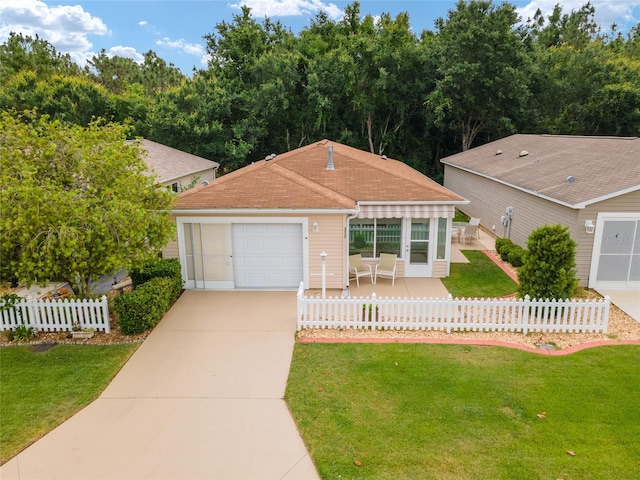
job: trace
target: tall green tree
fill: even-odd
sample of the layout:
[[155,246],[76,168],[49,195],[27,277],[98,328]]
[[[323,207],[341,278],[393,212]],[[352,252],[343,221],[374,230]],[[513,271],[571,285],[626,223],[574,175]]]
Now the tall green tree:
[[470,148],[478,135],[483,131],[488,137],[513,133],[518,119],[524,115],[529,95],[528,83],[529,71],[529,59],[520,35],[515,28],[519,18],[513,5],[506,3],[496,6],[489,0],[459,0],[455,10],[450,11],[446,19],[440,19],[436,22],[437,32],[431,44],[437,67],[437,81],[435,89],[426,96],[426,107],[434,114],[436,123],[443,128],[449,128],[460,137],[460,148],[464,151]]
[[56,74],[81,75],[81,68],[71,60],[69,55],[62,55],[47,41],[41,39],[37,36],[33,37],[11,32],[6,42],[0,45],[0,86],[16,73],[27,71],[33,72],[38,79],[47,78]]
[[141,85],[148,96],[152,97],[158,93],[179,85],[185,78],[178,68],[159,57],[152,49],[145,53],[143,62],[139,63],[129,58],[114,56],[108,56],[104,48],[99,54],[95,56],[88,62],[90,67],[88,70],[90,77],[113,93],[122,94],[131,86],[137,84]]
[[93,279],[118,269],[140,266],[145,259],[153,258],[174,234],[174,226],[168,217],[174,197],[168,190],[157,185],[154,178],[145,174],[146,168],[138,144],[125,144],[126,128],[115,124],[100,125],[94,122],[85,128],[56,121],[32,113],[18,116],[2,111],[0,118],[0,228],[0,275],[3,281],[16,279],[27,284],[58,280],[70,281],[78,295],[89,295]]
[[113,109],[112,96],[108,91],[85,77],[56,74],[46,79],[38,79],[35,73],[31,71],[22,71],[15,75],[0,88],[0,107],[4,110],[13,109],[17,111],[30,110],[37,108],[38,112],[69,123],[86,126],[94,119],[99,117],[114,121],[123,121],[121,114]]

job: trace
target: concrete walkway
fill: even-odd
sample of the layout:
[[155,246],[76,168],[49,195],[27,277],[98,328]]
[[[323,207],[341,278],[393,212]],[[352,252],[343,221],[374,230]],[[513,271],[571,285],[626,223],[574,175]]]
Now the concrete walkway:
[[306,480],[319,478],[283,399],[294,344],[296,292],[210,292],[186,291],[98,399],[0,468],[0,477],[4,480],[15,479],[181,479],[265,479]]

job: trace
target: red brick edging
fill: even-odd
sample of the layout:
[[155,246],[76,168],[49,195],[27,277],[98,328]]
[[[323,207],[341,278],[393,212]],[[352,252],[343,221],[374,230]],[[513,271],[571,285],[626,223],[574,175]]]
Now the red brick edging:
[[506,268],[487,250],[482,250],[485,255],[489,258],[500,268],[512,279],[517,283],[515,284],[519,284],[518,278],[516,274],[510,270]]
[[531,353],[553,356],[557,356],[568,355],[586,349],[601,346],[624,345],[636,345],[640,346],[640,340],[618,341],[595,341],[571,346],[561,350],[544,350],[522,345],[498,341],[466,339],[460,339],[414,338],[301,338],[296,341],[303,344],[314,343],[330,343],[334,344],[355,343],[370,343],[374,344],[387,343],[404,343],[437,344],[487,346],[503,347],[517,349]]

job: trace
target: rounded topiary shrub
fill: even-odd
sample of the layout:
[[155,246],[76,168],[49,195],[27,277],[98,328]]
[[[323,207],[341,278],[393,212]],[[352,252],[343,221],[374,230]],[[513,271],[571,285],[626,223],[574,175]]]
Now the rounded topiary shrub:
[[578,283],[575,274],[575,256],[576,242],[571,238],[567,227],[558,225],[540,227],[532,232],[528,239],[527,250],[523,264],[518,270],[519,288],[519,295],[523,298],[526,294],[532,299],[565,299],[573,297],[578,287]]

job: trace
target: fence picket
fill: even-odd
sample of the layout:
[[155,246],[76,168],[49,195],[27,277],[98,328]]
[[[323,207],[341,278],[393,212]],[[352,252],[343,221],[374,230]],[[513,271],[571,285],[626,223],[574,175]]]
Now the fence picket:
[[463,331],[502,331],[527,333],[532,332],[607,332],[610,300],[607,296],[604,300],[531,300],[528,296],[524,298],[480,299],[455,299],[450,295],[446,298],[407,298],[346,297],[310,298],[305,296],[302,284],[297,297],[297,330],[305,328],[343,328],[381,330],[428,330]]
[[107,297],[103,296],[100,300],[70,300],[66,299],[42,300],[34,300],[29,297],[18,302],[14,307],[0,312],[0,331],[14,329],[22,323],[38,331],[72,331],[76,324],[84,328],[92,328],[98,331],[110,332],[110,326]]

